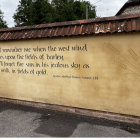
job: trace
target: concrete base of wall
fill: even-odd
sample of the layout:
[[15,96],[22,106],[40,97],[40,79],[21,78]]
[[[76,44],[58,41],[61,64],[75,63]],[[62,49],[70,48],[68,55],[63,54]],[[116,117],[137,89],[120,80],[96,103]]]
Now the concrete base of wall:
[[58,111],[69,113],[71,113],[81,115],[94,117],[108,120],[120,122],[124,123],[128,123],[136,125],[139,125],[140,127],[140,117],[135,116],[131,116],[127,115],[119,114],[109,112],[105,112],[101,111],[90,110],[79,108],[70,107],[57,105],[47,104],[35,102],[31,102],[27,101],[17,100],[4,98],[0,98],[0,102],[7,102],[20,105],[28,106],[37,108],[53,110]]

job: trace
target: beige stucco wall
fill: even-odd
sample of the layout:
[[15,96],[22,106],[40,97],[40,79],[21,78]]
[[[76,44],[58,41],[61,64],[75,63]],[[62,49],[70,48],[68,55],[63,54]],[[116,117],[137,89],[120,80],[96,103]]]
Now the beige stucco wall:
[[[0,42],[0,57],[1,57],[0,61],[3,61],[0,66],[0,98],[1,97],[46,103],[62,105],[97,110],[126,114],[140,116],[140,83],[140,46],[139,48],[140,40],[140,33],[134,33],[132,34],[109,35],[103,36],[75,37],[68,38],[46,39],[35,40],[21,41],[14,41]],[[3,52],[3,49],[8,48],[23,48],[22,52],[6,53]],[[51,63],[58,63],[58,61],[69,66],[68,68],[51,68]],[[38,58],[35,60],[21,59],[17,58],[17,55],[34,55]],[[46,60],[46,54],[51,55],[59,55],[64,59],[56,60]],[[86,43],[87,50],[79,51],[72,51],[72,46],[79,45],[84,47]],[[46,48],[46,52],[35,52],[32,50],[38,46],[40,48]],[[63,47],[65,46],[69,46],[70,51],[59,51],[57,47]],[[30,73],[26,74],[18,74],[17,69],[25,69]],[[36,67],[36,63],[42,64],[46,62],[49,66],[45,68],[40,67]],[[48,46],[56,47],[56,51],[51,52],[47,50]],[[73,63],[80,64],[80,68],[72,68],[71,65]],[[44,74],[37,76],[36,71],[44,70]],[[15,59],[9,60],[4,56],[9,56],[11,55],[15,56]],[[33,63],[35,67],[28,67],[25,63]],[[11,64],[11,65],[4,67],[2,65],[4,61],[7,63]],[[24,48],[30,48],[30,52],[23,52]],[[17,66],[17,62],[23,63],[24,67]],[[9,72],[1,72],[4,68],[8,68]],[[82,68],[86,63],[90,68]],[[41,55],[44,55],[44,60],[39,59]],[[89,77],[92,79],[86,79],[82,77]],[[16,73],[12,73],[12,69],[15,70]],[[53,77],[55,75],[60,76],[58,77]],[[15,65],[12,64],[15,61]],[[64,77],[61,76],[68,76]]]

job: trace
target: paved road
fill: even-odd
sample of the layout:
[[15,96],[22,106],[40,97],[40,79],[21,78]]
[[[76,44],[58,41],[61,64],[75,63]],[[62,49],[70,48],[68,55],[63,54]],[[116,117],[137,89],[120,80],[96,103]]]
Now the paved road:
[[138,127],[134,126],[129,126],[128,128],[128,124],[121,124],[104,120],[101,120],[96,118],[92,118],[76,115],[68,114],[52,111],[46,110],[42,110],[34,108],[22,106],[13,105],[8,103],[1,103],[0,101],[0,137],[140,137],[140,130]]

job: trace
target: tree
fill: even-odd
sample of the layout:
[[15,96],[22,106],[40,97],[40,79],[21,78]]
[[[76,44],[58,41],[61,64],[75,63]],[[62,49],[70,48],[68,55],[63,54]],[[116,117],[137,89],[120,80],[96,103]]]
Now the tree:
[[53,9],[51,5],[48,1],[49,0],[37,0],[33,2],[33,12],[32,10],[33,14],[33,19],[32,19],[34,24],[41,24],[48,23],[52,22],[52,17]]
[[3,19],[3,13],[0,9],[0,28],[7,28],[6,20],[5,22]]
[[48,0],[20,0],[20,4],[19,4],[17,9],[16,12],[13,17],[16,24],[16,26],[23,26],[40,24],[56,22],[69,21],[83,19],[87,18],[86,17],[86,8],[88,5],[89,9],[89,18],[95,18],[96,16],[96,14],[95,7],[88,2],[84,1],[66,0],[52,0],[52,2],[50,4]]
[[85,19],[86,17],[86,5],[88,8],[89,13],[88,11],[89,18],[95,18],[96,16],[95,6],[93,6],[90,2],[84,1],[82,1],[78,0],[80,1],[68,0],[52,0],[52,5],[54,9],[54,22],[68,21],[75,20]]
[[33,25],[34,23],[33,22],[33,18],[32,20],[33,16],[33,5],[32,0],[21,0],[19,5],[18,6],[17,10],[16,11],[16,15],[15,13],[13,17],[16,24],[16,26],[22,26]]
[[[81,11],[80,10],[78,17],[79,15],[80,19],[85,19],[86,17],[86,11],[85,13],[86,10],[86,6],[88,9],[88,18],[95,18],[96,17],[96,13],[95,6],[94,6],[88,1],[83,1],[80,3],[80,7]],[[76,3],[79,1],[74,2]],[[80,16],[81,14],[81,18]],[[76,10],[76,12],[77,12],[77,11]],[[84,11],[84,12],[83,13],[83,11]],[[81,13],[80,14],[80,12],[81,12]]]
[[13,17],[16,24],[16,26],[23,26],[34,25],[39,24],[48,23],[52,21],[52,9],[51,4],[47,1],[49,0],[20,0],[20,4],[19,4],[17,9],[16,12]]
[[73,5],[74,1],[72,0],[67,1],[69,0],[52,0],[52,3],[51,3],[54,10],[53,16],[54,18],[53,17],[53,22],[56,22],[69,21],[74,19],[75,21],[74,16],[74,11],[73,13],[74,8]]

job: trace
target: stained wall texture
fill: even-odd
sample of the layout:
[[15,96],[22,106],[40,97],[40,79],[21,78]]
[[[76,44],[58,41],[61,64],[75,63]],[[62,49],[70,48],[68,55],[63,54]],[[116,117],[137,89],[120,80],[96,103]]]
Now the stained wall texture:
[[139,98],[140,89],[139,84],[140,80],[139,73],[140,69],[139,62],[139,58],[140,50],[139,46],[140,42],[139,37],[140,33],[136,33],[132,34],[127,34],[104,36],[97,36],[70,38],[45,39],[39,40],[17,41],[1,42],[0,45],[0,67],[1,71],[0,76],[0,96],[2,97],[23,100],[61,105],[75,107],[97,110],[140,116],[139,105],[140,107],[140,96]]

